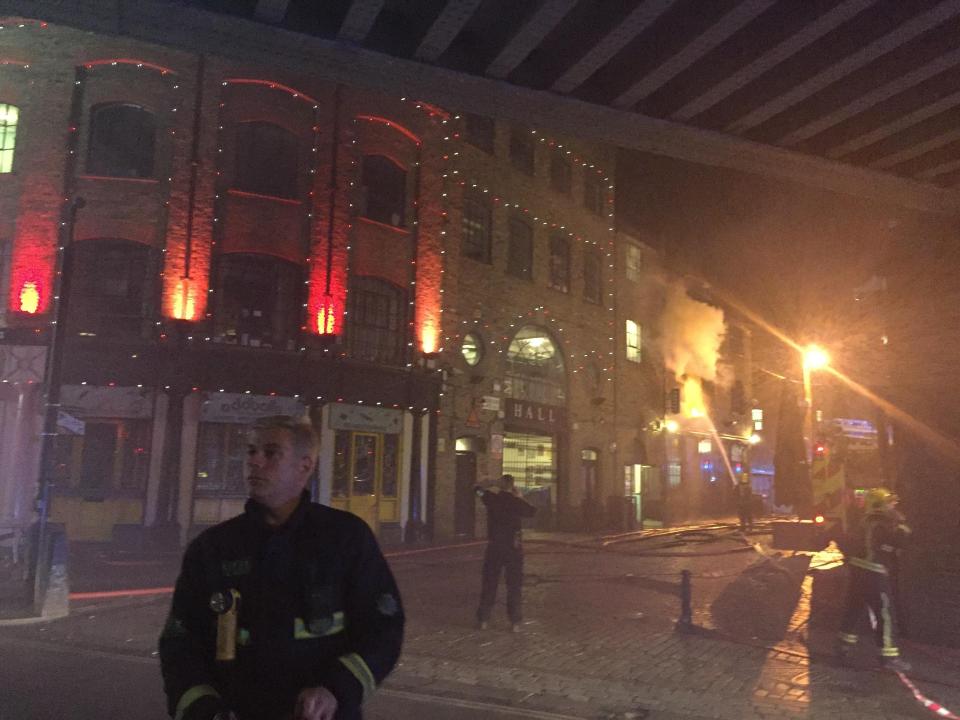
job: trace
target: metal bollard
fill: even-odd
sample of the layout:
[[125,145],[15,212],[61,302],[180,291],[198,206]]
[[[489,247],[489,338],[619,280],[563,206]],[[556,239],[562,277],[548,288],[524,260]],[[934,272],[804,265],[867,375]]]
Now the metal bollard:
[[683,570],[681,573],[681,613],[675,627],[676,631],[686,632],[690,631],[692,627],[691,588],[691,574],[689,570]]

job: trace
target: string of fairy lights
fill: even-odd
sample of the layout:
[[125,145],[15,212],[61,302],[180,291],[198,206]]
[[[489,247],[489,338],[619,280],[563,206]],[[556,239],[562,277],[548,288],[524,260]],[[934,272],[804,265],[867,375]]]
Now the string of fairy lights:
[[[536,225],[549,229],[554,236],[560,233],[570,241],[602,247],[607,261],[606,286],[607,334],[610,350],[605,352],[594,348],[580,354],[582,360],[593,358],[601,363],[606,382],[612,382],[616,352],[615,311],[615,264],[614,185],[605,171],[595,163],[590,162],[559,141],[548,137],[532,129],[531,134],[537,136],[540,143],[582,168],[584,173],[594,173],[603,185],[604,192],[603,209],[607,222],[605,242],[584,236],[569,229],[565,223],[554,221],[529,208],[528,203],[505,197],[498,191],[493,191],[482,182],[465,179],[469,171],[453,165],[453,159],[461,157],[460,145],[444,154],[451,166],[445,168],[444,179],[464,190],[469,189],[490,197],[493,207],[500,207],[529,216]],[[483,328],[487,333],[475,333],[482,343],[485,334],[492,350],[501,355],[508,351],[514,334],[496,334],[496,328],[488,321],[475,318],[460,320],[461,327],[444,336],[444,342],[459,345],[467,333]],[[507,326],[512,331],[517,330],[524,324],[531,321],[549,323],[557,334],[563,336],[568,323],[559,319],[545,305],[536,305],[526,312],[518,315]],[[466,145],[464,127],[444,136],[444,141],[460,140]],[[587,370],[587,366],[582,363],[570,368],[573,374]],[[448,216],[450,192],[446,187],[443,197],[448,204]],[[454,120],[461,121],[461,116],[454,116]]]

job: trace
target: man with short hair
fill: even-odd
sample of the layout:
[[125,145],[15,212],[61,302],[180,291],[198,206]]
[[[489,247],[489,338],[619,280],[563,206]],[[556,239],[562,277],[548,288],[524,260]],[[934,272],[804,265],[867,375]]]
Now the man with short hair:
[[488,489],[479,486],[475,489],[488,511],[488,542],[483,560],[481,594],[477,617],[478,627],[486,630],[496,597],[501,571],[505,570],[507,593],[507,610],[512,632],[519,632],[522,619],[521,605],[523,572],[522,519],[533,516],[536,511],[535,507],[523,499],[515,485],[514,476],[505,473],[500,479],[499,486]]
[[310,422],[285,416],[259,420],[249,437],[246,466],[249,497],[244,514],[202,532],[187,548],[169,616],[158,643],[169,714],[179,720],[359,720],[361,703],[394,668],[402,646],[404,616],[396,583],[370,529],[357,516],[310,502],[306,488],[315,464],[318,442]]

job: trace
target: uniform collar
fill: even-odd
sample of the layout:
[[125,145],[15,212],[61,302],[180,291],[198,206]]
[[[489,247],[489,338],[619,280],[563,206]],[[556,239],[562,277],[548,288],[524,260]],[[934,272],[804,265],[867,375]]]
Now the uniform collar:
[[245,504],[245,514],[260,527],[272,532],[283,533],[294,530],[301,524],[311,502],[309,492],[305,489],[301,494],[299,503],[287,521],[281,526],[271,526],[266,523],[264,506],[252,499],[248,499]]

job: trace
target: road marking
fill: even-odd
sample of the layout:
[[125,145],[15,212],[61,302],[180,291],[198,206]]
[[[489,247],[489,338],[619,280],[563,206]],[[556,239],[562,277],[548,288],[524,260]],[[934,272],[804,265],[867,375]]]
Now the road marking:
[[137,664],[156,665],[159,661],[157,657],[129,654],[112,651],[81,647],[74,645],[60,645],[45,641],[30,640],[30,639],[0,636],[0,645],[4,645],[36,650],[43,650],[65,654],[74,654],[89,657],[129,661]]

